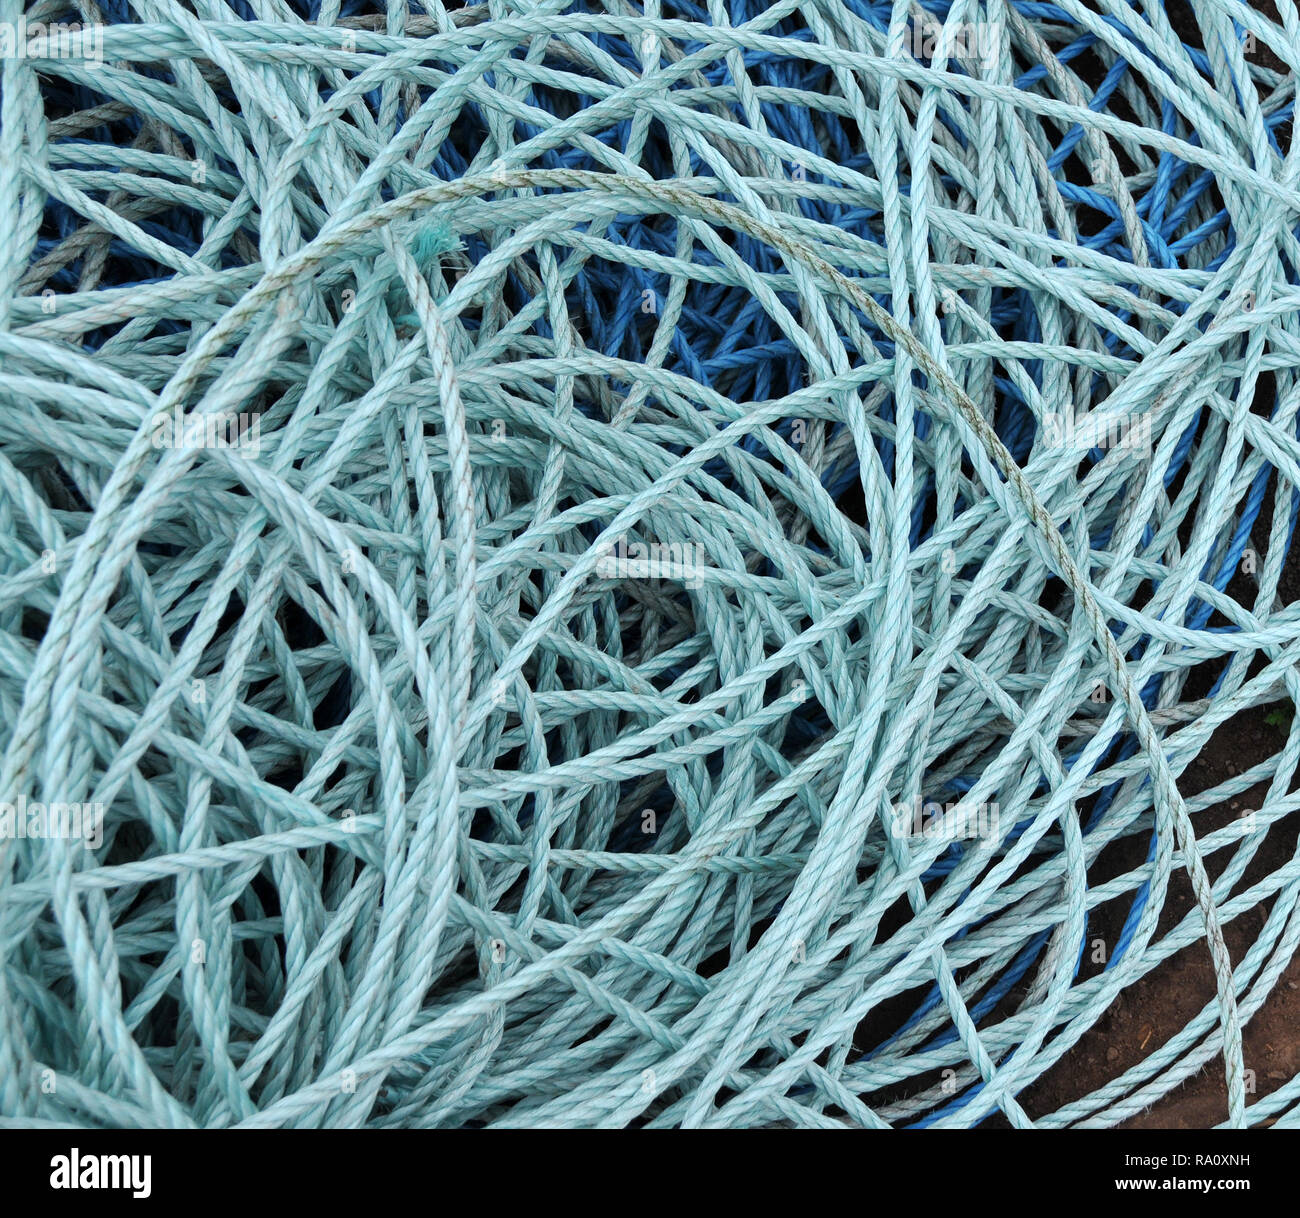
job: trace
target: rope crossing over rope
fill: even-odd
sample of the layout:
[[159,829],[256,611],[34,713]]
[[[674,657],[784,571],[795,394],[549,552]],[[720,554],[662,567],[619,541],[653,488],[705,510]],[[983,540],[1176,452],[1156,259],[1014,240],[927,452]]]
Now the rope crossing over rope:
[[[93,1126],[835,1126],[1115,1125],[1210,1065],[1223,1073],[1227,1125],[1300,1125],[1300,1076],[1262,1084],[1243,1039],[1300,943],[1296,840],[1300,610],[1286,601],[1287,554],[1300,504],[1300,182],[1291,148],[1300,21],[1290,0],[1271,18],[1231,0],[1180,8],[1122,3],[601,0],[372,7],[366,0],[0,2],[0,418],[0,1123]],[[1211,962],[1215,992],[1108,1084],[1055,1108],[1037,1084],[1133,986],[1188,946]],[[1181,778],[1219,727],[1279,711],[1256,761],[1196,794]],[[1224,932],[1246,913],[1261,924],[1243,955]]]

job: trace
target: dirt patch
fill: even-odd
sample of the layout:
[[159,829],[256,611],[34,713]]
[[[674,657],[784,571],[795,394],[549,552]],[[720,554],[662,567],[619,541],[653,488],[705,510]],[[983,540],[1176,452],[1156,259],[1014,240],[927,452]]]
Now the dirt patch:
[[[1030,1116],[1052,1112],[1102,1087],[1150,1055],[1182,1030],[1216,994],[1209,951],[1203,940],[1188,946],[1117,997],[1108,1011],[1060,1062],[1018,1097]],[[1265,1003],[1243,1030],[1244,1065],[1253,1073],[1253,1100],[1266,1095],[1300,1073],[1300,958],[1294,957]],[[1178,781],[1184,795],[1196,794],[1274,755],[1283,742],[1279,731],[1259,708],[1224,725]],[[1228,1118],[1223,1059],[1216,1057],[1200,1072],[1121,1127],[1195,1129],[1211,1128]],[[1297,815],[1291,815],[1274,826],[1237,886],[1246,888],[1292,859],[1297,845]],[[1233,962],[1239,962],[1255,940],[1271,908],[1271,899],[1227,924],[1223,933]],[[1215,829],[1263,802],[1266,786],[1262,784],[1195,817],[1198,834]],[[1101,857],[1098,881],[1142,864],[1147,841],[1134,838],[1114,845]],[[1099,908],[1089,920],[1088,939],[1116,943],[1128,903],[1116,901]],[[1195,906],[1186,874],[1174,876],[1159,924],[1161,934]],[[1224,851],[1206,861],[1211,877],[1220,873],[1231,851]],[[1086,953],[1080,977],[1092,976],[1103,968]]]

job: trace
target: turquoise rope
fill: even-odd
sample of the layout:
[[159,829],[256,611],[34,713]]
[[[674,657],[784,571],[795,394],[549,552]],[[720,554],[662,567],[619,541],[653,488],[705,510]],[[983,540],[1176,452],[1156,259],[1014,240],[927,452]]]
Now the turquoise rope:
[[[0,725],[0,1116],[0,1124],[93,1126],[973,1126],[996,1114],[1018,1127],[1111,1125],[1132,1117],[1213,1062],[1227,1080],[1226,1125],[1300,1122],[1300,1077],[1268,1091],[1242,1040],[1300,944],[1300,858],[1290,831],[1300,732],[1292,721],[1260,762],[1193,796],[1179,780],[1222,724],[1300,696],[1300,611],[1280,597],[1300,486],[1300,164],[1290,150],[1300,19],[1286,0],[1276,22],[1232,0],[1208,0],[1177,30],[1161,6],[968,0],[926,6],[951,41],[919,44],[920,9],[862,0],[575,5],[569,0],[385,9],[279,0],[91,4],[96,52],[0,62]],[[1051,1112],[1034,1088],[1128,988],[1192,944],[1213,964],[1215,997],[1111,1083]],[[19,834],[16,808],[59,803],[102,813],[101,833]],[[978,833],[928,834],[899,819],[934,802],[983,819]],[[0,0],[0,22],[72,20],[52,1]],[[1238,960],[1222,929],[1269,902],[1263,924]],[[1211,830],[1205,812],[1245,797],[1252,816]],[[1097,860],[1115,844],[1140,861],[1115,876]],[[911,1010],[882,1032],[871,1016],[906,994]],[[1195,904],[1175,919],[1166,898],[1181,873]],[[1100,921],[1123,929],[1091,966]]]

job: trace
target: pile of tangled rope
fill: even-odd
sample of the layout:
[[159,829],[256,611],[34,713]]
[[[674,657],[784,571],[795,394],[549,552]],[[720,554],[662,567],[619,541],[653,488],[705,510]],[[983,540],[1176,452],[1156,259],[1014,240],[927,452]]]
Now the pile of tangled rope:
[[[1221,725],[1300,698],[1300,606],[1284,603],[1286,557],[1300,502],[1300,162],[1292,146],[1300,20],[1292,0],[1267,15],[1234,0],[954,0],[501,0],[450,8],[438,0],[0,0],[0,1122],[81,1126],[1066,1126],[1122,1122],[1205,1069],[1220,1073],[1226,1125],[1300,1124],[1300,1078],[1253,1088],[1242,1031],[1277,986],[1300,940],[1296,722],[1280,718],[1267,758],[1193,795],[1182,776]],[[1033,1088],[1131,987],[1185,948],[1213,967],[1205,1007],[1102,1087],[1053,1107]],[[1250,950],[1229,952],[1224,928],[1250,913]],[[1249,817],[1212,815],[1250,793]]]

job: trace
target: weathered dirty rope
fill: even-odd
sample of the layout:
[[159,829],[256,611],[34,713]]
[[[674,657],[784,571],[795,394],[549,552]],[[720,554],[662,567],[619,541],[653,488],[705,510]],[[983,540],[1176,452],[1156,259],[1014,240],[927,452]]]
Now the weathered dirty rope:
[[[1283,600],[1284,566],[1300,499],[1297,162],[1290,152],[1300,20],[1285,0],[1277,23],[1231,0],[1182,14],[1116,2],[869,4],[857,0],[518,2],[463,7],[157,0],[1,3],[0,23],[83,22],[61,54],[50,32],[2,62],[0,165],[0,1121],[106,1125],[974,1125],[997,1113],[1015,1126],[1118,1123],[1217,1060],[1232,1125],[1298,1122],[1300,1078],[1258,1095],[1242,1036],[1300,943],[1299,730],[1282,722],[1271,757],[1194,796],[1179,779],[1223,723],[1300,695],[1300,610]],[[1198,942],[1214,968],[1215,997],[1107,1086],[1053,1110],[1032,1086],[1142,977]],[[1238,960],[1223,928],[1261,908],[1264,925]],[[1227,823],[1212,810],[1250,792],[1250,816]]]

